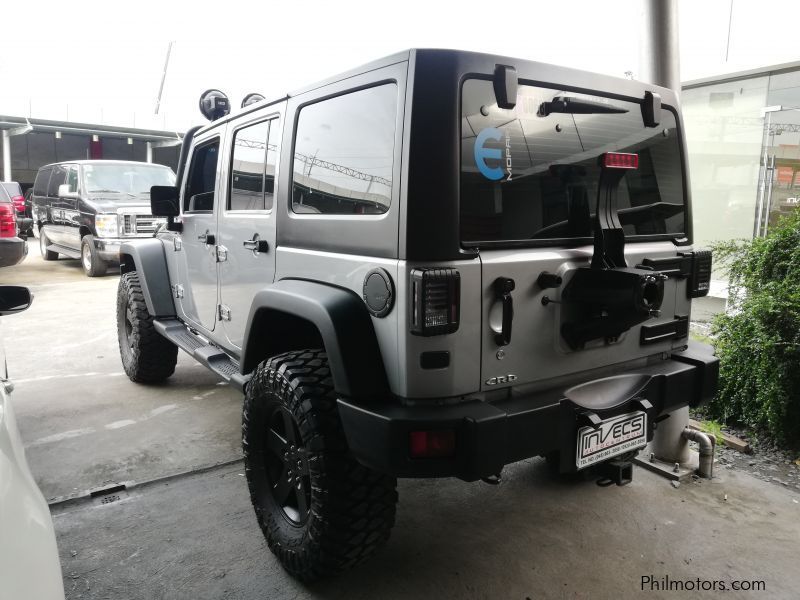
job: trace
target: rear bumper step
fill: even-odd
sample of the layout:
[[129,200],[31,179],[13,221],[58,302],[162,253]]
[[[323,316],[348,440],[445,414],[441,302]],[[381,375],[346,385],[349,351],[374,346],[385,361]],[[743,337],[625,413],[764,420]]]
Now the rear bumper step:
[[[358,402],[345,398],[339,398],[340,414],[351,450],[360,461],[371,468],[403,477],[438,477],[453,476],[469,481],[474,481],[500,472],[504,465],[524,459],[557,451],[561,456],[561,470],[575,470],[578,429],[585,424],[587,413],[602,420],[644,409],[647,414],[647,440],[651,440],[656,423],[678,407],[698,405],[713,396],[718,376],[718,359],[711,354],[710,347],[692,344],[687,351],[674,354],[670,359],[638,369],[626,371],[614,376],[586,382],[568,389],[555,389],[524,396],[513,396],[505,400],[491,403],[475,400],[449,405],[404,406],[395,401]],[[411,431],[453,430],[455,434],[455,450],[452,456],[432,458],[411,458],[409,448]],[[593,405],[593,400],[602,398],[602,402]]]
[[161,320],[155,319],[154,325],[159,334],[166,338],[227,382],[236,387],[243,390],[250,376],[241,374],[239,364],[217,347],[208,343],[200,337],[192,333],[181,321],[174,319],[167,319]]

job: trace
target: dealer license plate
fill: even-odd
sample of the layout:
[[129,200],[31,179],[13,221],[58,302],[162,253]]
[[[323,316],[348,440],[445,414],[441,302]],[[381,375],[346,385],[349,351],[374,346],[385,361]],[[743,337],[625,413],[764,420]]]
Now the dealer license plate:
[[589,426],[581,428],[578,432],[576,460],[577,469],[581,469],[593,464],[644,446],[647,444],[646,412],[635,412],[618,416],[602,422],[596,430]]

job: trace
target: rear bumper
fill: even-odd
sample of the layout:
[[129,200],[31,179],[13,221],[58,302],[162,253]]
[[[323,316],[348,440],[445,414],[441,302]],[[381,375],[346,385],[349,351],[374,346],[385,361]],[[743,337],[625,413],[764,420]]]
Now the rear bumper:
[[19,237],[14,237],[10,238],[0,238],[0,267],[12,266],[17,264],[23,260],[27,253],[27,246],[24,240]]
[[[688,351],[674,354],[670,359],[639,369],[628,370],[613,376],[586,382],[568,389],[553,389],[526,396],[514,396],[499,402],[468,401],[454,405],[432,406],[404,406],[395,402],[359,403],[343,398],[339,399],[339,410],[350,448],[360,462],[373,469],[403,477],[443,477],[452,476],[471,481],[499,473],[503,466],[520,460],[557,451],[561,452],[562,464],[574,464],[577,432],[587,412],[595,413],[602,420],[633,411],[646,410],[648,419],[648,440],[652,439],[653,431],[659,417],[685,406],[695,406],[712,397],[716,390],[719,365],[709,346],[691,344]],[[447,458],[412,459],[409,455],[410,431],[454,429],[456,441],[455,455]]]

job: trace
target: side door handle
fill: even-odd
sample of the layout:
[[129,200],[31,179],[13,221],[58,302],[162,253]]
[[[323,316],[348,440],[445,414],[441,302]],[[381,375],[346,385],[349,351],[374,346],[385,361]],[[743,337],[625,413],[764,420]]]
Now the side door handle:
[[253,239],[244,241],[242,246],[246,249],[254,252],[254,254],[261,253],[265,253],[269,251],[269,245],[267,240],[260,240],[256,234]]
[[515,283],[513,279],[503,277],[499,277],[493,282],[494,290],[497,297],[502,303],[502,327],[501,332],[495,334],[495,341],[498,346],[504,346],[509,344],[511,340],[512,326],[514,313],[513,306],[513,299],[510,294],[515,288]]
[[210,233],[207,229],[206,232],[198,236],[198,241],[204,242],[207,245],[215,245],[215,235]]

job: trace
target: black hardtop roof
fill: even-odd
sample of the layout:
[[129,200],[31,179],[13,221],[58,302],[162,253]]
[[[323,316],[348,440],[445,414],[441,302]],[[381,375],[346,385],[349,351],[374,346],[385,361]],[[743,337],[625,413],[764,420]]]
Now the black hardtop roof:
[[[601,90],[612,87],[619,96],[641,97],[645,89],[660,92],[663,102],[674,106],[678,102],[673,90],[633,80],[525,59],[463,50],[427,48],[412,48],[377,59],[292,91],[278,98],[267,99],[250,105],[242,109],[236,109],[227,116],[202,126],[197,133],[201,133],[265,107],[331,84],[394,64],[406,61],[432,63],[450,63],[454,61],[468,65],[481,66],[473,72],[477,74],[490,75],[497,64],[508,65],[515,67],[523,79],[535,73],[539,82],[565,86],[586,87]],[[594,85],[586,85],[589,81]]]

